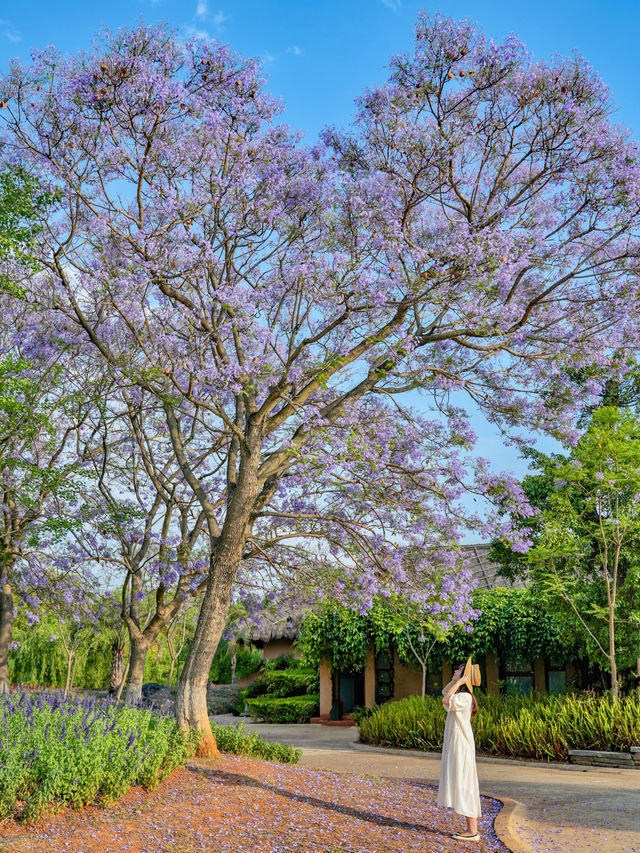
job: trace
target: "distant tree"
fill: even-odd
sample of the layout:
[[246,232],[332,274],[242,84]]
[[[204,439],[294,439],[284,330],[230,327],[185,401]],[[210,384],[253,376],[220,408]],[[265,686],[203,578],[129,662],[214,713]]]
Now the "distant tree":
[[[555,489],[541,518],[541,528],[534,545],[527,557],[537,580],[568,605],[599,652],[611,675],[613,699],[619,696],[617,637],[620,629],[621,610],[620,589],[625,582],[634,590],[640,580],[635,562],[629,561],[625,572],[625,556],[640,547],[640,421],[629,412],[608,406],[595,410],[591,423],[565,463],[555,468]],[[627,613],[627,620],[640,627],[640,612],[633,609]],[[602,642],[598,624],[606,625],[606,642]]]

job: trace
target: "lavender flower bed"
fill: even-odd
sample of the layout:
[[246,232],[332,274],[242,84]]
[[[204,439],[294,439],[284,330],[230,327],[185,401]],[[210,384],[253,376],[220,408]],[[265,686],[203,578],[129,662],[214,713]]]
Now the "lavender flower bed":
[[89,803],[110,804],[128,790],[131,785],[141,785],[151,790],[176,767],[183,766],[196,749],[197,736],[187,736],[178,729],[173,719],[136,707],[121,707],[106,699],[98,700],[94,697],[65,699],[60,692],[34,694],[23,693],[0,697],[0,818],[15,817],[29,821],[64,805],[79,808]]

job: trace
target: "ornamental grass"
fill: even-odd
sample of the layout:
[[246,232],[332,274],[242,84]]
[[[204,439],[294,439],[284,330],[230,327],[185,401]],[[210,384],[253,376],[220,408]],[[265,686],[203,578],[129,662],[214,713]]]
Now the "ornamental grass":
[[[614,702],[611,698],[588,695],[572,695],[552,696],[544,695],[500,697],[487,696],[478,693],[479,710],[473,725],[477,750],[481,752],[550,761],[568,761],[570,749],[628,751],[631,746],[640,746],[640,701],[634,697],[627,697]],[[359,726],[360,740],[365,743],[421,750],[441,750],[446,713],[439,698],[411,697],[374,708],[370,715],[362,718]]]
[[183,766],[198,746],[199,734],[188,735],[178,729],[173,719],[140,708],[118,706],[108,699],[97,701],[95,697],[64,698],[61,693],[41,693],[37,695],[24,692],[0,697],[0,820],[12,817],[30,821],[64,806],[80,808],[90,803],[111,804],[135,784],[152,790],[176,767]]

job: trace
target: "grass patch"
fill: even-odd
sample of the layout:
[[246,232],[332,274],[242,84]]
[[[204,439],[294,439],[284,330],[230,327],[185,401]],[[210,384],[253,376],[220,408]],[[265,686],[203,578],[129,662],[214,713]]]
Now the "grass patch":
[[260,738],[256,732],[248,732],[242,722],[233,726],[224,726],[212,723],[212,730],[219,749],[224,752],[288,764],[295,764],[299,762],[302,752],[300,748],[276,742],[272,743]]
[[[535,694],[530,697],[495,697],[478,694],[479,710],[474,725],[476,748],[481,752],[547,760],[567,761],[569,749],[584,749],[626,751],[632,746],[640,746],[640,701],[634,697],[626,697],[614,703],[611,698],[579,695],[552,696]],[[360,740],[366,743],[427,751],[441,749],[446,713],[439,698],[410,698],[377,706],[370,715],[361,719],[359,727]]]

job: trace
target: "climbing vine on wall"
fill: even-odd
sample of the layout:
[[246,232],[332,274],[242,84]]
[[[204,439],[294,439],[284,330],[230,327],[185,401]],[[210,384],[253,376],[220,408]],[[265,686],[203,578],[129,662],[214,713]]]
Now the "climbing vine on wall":
[[[467,631],[457,626],[446,638],[435,643],[429,660],[432,667],[439,667],[443,660],[458,662],[469,656],[479,657],[489,653],[500,657],[506,654],[533,661],[542,654],[557,660],[568,660],[577,654],[577,648],[566,640],[566,634],[529,589],[496,588],[489,590],[476,590],[472,601],[480,614]],[[377,649],[395,647],[401,661],[412,666],[416,665],[407,636],[407,629],[417,635],[421,629],[401,620],[397,610],[390,607],[383,601],[377,601],[368,615],[362,615],[329,601],[319,612],[309,614],[303,625],[297,644],[307,664],[318,666],[324,659],[330,662],[332,668],[348,671],[362,669],[365,664],[369,643]]]

